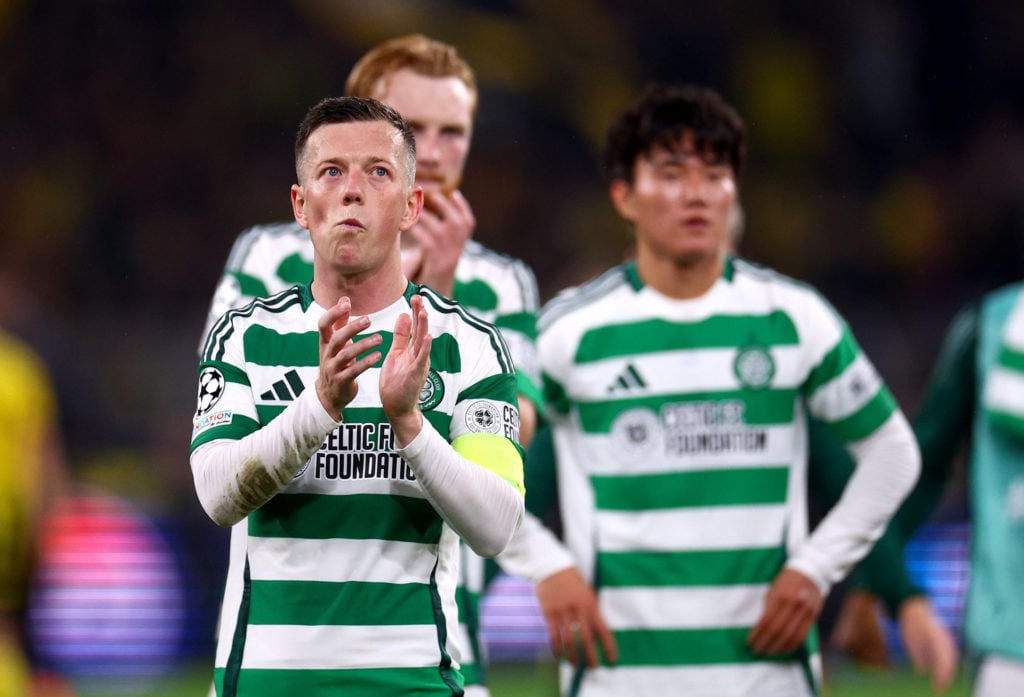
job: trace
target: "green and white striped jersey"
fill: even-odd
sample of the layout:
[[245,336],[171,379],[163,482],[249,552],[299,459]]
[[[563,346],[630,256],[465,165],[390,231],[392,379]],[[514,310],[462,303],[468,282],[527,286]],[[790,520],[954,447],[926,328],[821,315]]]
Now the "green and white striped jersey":
[[[536,315],[540,304],[536,279],[530,268],[520,260],[491,250],[477,242],[469,240],[456,267],[454,297],[461,305],[500,330],[515,364],[518,391],[541,409],[543,405],[535,347]],[[269,296],[296,285],[308,284],[313,274],[313,248],[308,231],[295,222],[252,226],[242,232],[233,245],[209,309],[204,337],[225,312],[245,305],[257,297]],[[468,548],[464,550],[459,593],[462,645],[466,647],[462,669],[468,685],[484,682],[483,666],[479,665],[485,648],[479,638],[479,600],[483,591],[484,561]]]
[[[379,365],[360,376],[358,395],[344,410],[344,422],[330,434],[289,485],[233,528],[228,578],[220,625],[214,677],[218,695],[413,694],[462,695],[455,592],[459,567],[459,539],[426,499],[412,471],[395,450],[394,435],[379,403]],[[213,326],[203,349],[200,364],[200,405],[193,428],[192,449],[217,438],[240,439],[269,423],[305,389],[312,389],[319,369],[317,320],[325,310],[314,303],[308,285],[298,286],[227,313]],[[386,354],[397,315],[409,311],[408,299],[414,292],[424,297],[432,339],[430,374],[419,399],[425,418],[450,441],[468,433],[496,433],[517,442],[516,385],[511,359],[498,330],[430,290],[410,284],[405,298],[372,316],[368,333],[381,333]]]
[[729,257],[722,277],[699,299],[673,301],[643,284],[633,263],[618,266],[582,286],[564,291],[542,310],[539,320],[538,351],[557,451],[560,500],[566,542],[584,573],[589,573],[619,649],[619,663],[576,674],[563,670],[564,693],[592,697],[631,695],[795,696],[815,693],[816,646],[808,646],[791,656],[762,659],[747,649],[746,637],[762,611],[768,585],[807,538],[806,481],[807,442],[805,409],[810,411],[844,442],[867,437],[897,410],[892,396],[834,309],[812,289],[763,268]]

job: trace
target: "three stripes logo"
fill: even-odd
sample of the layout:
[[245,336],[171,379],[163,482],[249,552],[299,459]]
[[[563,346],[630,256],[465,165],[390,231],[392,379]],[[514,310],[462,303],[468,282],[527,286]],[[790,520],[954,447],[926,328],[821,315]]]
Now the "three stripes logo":
[[294,401],[304,389],[304,385],[301,380],[296,370],[290,370],[284,375],[283,379],[276,381],[271,388],[260,395],[260,399],[268,402],[279,401]]
[[626,368],[614,381],[607,389],[607,392],[612,393],[647,388],[647,383],[634,365],[631,362]]

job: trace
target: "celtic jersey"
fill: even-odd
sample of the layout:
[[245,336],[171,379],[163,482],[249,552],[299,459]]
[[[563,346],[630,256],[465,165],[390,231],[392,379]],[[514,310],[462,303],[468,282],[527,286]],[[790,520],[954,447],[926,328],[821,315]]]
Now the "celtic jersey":
[[[806,551],[806,411],[815,414],[839,441],[864,439],[887,422],[897,409],[891,395],[835,310],[810,288],[762,268],[729,257],[721,278],[699,299],[673,300],[644,285],[633,262],[614,268],[579,288],[565,290],[542,310],[539,320],[538,353],[554,432],[565,540],[583,571],[591,576],[619,650],[618,664],[563,676],[566,694],[593,697],[662,694],[733,696],[808,695],[815,691],[814,645],[788,656],[756,657],[745,640],[763,609],[765,591],[786,562]],[[874,530],[858,549],[814,550],[818,562],[832,564],[825,576],[833,583],[865,550]]]
[[[539,297],[536,280],[530,268],[522,261],[489,249],[471,239],[466,244],[455,271],[454,297],[463,307],[499,328],[515,363],[518,392],[543,409],[534,339]],[[209,310],[204,338],[216,321],[228,310],[243,306],[256,297],[267,296],[310,281],[313,273],[313,248],[308,231],[296,222],[254,226],[242,232],[233,245]],[[482,665],[478,665],[484,648],[479,639],[478,607],[483,588],[484,560],[466,548],[459,592],[460,627],[466,652],[462,668],[468,685],[484,681]]]
[[[410,466],[396,452],[394,436],[381,407],[378,390],[379,364],[360,376],[357,397],[344,410],[342,424],[330,433],[288,486],[232,528],[231,557],[220,625],[215,674],[218,695],[345,694],[462,694],[455,591],[458,569],[459,539],[425,497]],[[199,405],[193,428],[192,449],[216,439],[240,439],[268,424],[306,389],[312,389],[319,370],[317,321],[324,311],[313,300],[308,286],[298,286],[226,313],[211,329],[201,355]],[[413,292],[424,297],[432,340],[430,374],[419,399],[424,418],[458,448],[459,437],[482,433],[497,434],[517,443],[516,384],[511,359],[497,329],[428,289],[410,284],[405,297],[371,317],[369,332],[383,335],[386,355],[397,315],[409,312],[408,299]]]

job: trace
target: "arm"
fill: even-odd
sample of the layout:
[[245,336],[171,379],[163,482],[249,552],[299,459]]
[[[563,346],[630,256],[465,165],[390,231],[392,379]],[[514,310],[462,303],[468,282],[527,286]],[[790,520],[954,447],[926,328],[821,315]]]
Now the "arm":
[[421,297],[415,295],[410,299],[411,315],[400,315],[395,326],[394,337],[409,337],[405,342],[395,341],[381,367],[379,386],[382,406],[394,430],[400,454],[410,463],[427,498],[446,522],[481,556],[491,557],[503,550],[520,524],[524,509],[522,490],[522,458],[516,447],[506,437],[488,433],[469,433],[457,437],[451,444],[425,420],[417,402],[429,370],[432,339],[427,330],[427,314]]

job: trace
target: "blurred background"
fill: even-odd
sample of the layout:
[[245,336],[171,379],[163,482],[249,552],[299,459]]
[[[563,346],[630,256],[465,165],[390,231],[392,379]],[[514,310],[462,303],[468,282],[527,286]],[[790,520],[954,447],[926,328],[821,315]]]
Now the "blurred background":
[[[644,0],[297,0],[267,3],[162,0],[0,0],[0,325],[29,342],[49,367],[57,391],[68,469],[81,498],[50,521],[48,566],[35,594],[32,631],[41,659],[75,675],[87,691],[89,676],[128,693],[185,664],[210,665],[228,534],[208,521],[195,500],[187,458],[200,333],[212,291],[235,235],[252,224],[290,219],[293,132],[307,108],[324,96],[339,94],[354,60],[382,39],[415,31],[455,44],[477,71],[482,101],[463,190],[478,216],[477,238],[533,265],[544,299],[616,262],[630,240],[607,198],[595,157],[610,119],[650,80],[707,83],[736,105],[750,129],[749,164],[740,184],[748,221],[741,254],[814,284],[837,306],[908,412],[913,413],[943,331],[960,305],[1022,275],[1024,254],[1024,5],[1013,0],[782,2],[723,0],[711,4]],[[953,623],[958,622],[966,538],[962,493],[953,486],[930,531],[940,546],[923,546],[920,568]],[[544,654],[544,637],[527,611],[528,627],[501,626],[503,608],[530,603],[529,589],[503,578],[485,619],[498,656],[529,665]],[[929,566],[935,548],[947,563]]]

